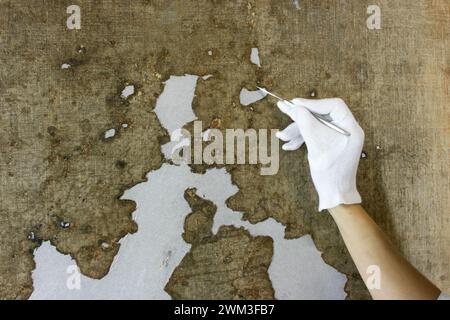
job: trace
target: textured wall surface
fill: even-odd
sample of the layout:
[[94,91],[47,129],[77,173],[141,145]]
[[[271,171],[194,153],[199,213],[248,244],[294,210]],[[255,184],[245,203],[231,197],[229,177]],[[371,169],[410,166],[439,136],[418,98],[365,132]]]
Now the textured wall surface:
[[[105,277],[119,248],[118,240],[137,229],[130,215],[136,205],[131,201],[118,200],[124,190],[142,181],[148,171],[158,169],[164,161],[159,146],[169,138],[152,110],[166,80],[172,75],[214,75],[210,80],[198,83],[193,111],[205,124],[222,128],[284,128],[290,121],[273,107],[273,101],[266,99],[247,107],[239,104],[239,93],[244,86],[253,91],[257,81],[287,97],[315,95],[320,98],[338,96],[346,101],[366,132],[365,151],[367,156],[359,168],[359,187],[367,209],[411,262],[444,290],[450,290],[449,269],[450,252],[449,185],[448,165],[449,129],[448,111],[450,87],[449,4],[447,0],[421,1],[376,1],[382,11],[382,30],[368,30],[366,25],[368,1],[301,1],[299,10],[292,1],[160,1],[140,0],[78,1],[82,19],[80,30],[67,30],[66,23],[68,2],[55,0],[17,1],[0,0],[0,215],[0,298],[27,298],[32,291],[33,250],[47,239],[61,252],[71,254],[84,275],[95,278]],[[305,149],[281,154],[279,174],[261,177],[256,166],[226,166],[240,191],[226,202],[231,209],[244,212],[244,218],[253,223],[272,217],[286,226],[286,238],[296,238],[309,233],[326,262],[348,276],[347,291],[349,298],[366,298],[367,293],[330,217],[317,212],[317,199],[309,177]],[[220,231],[223,236],[267,247],[269,240],[253,238],[241,230],[225,228]],[[252,47],[259,48],[261,67],[252,64],[249,59]],[[122,88],[130,84],[135,86],[135,93],[127,98],[121,97]],[[199,266],[183,261],[179,273]],[[234,279],[244,288],[254,280]],[[117,131],[113,137],[105,139],[105,132],[113,128]],[[259,272],[260,281],[267,278],[266,272]],[[204,246],[215,253],[216,245]],[[201,173],[205,168],[200,166],[192,169]],[[67,70],[60,67],[66,63],[71,65]]]
[[274,299],[274,294],[267,271],[271,261],[273,252],[273,240],[269,237],[252,237],[247,231],[230,226],[222,226],[214,236],[212,232],[213,221],[217,207],[211,202],[203,199],[195,194],[196,189],[187,189],[184,197],[193,211],[186,217],[185,221],[183,237],[186,242],[193,245],[190,251],[183,259],[172,275],[165,289],[174,299]]

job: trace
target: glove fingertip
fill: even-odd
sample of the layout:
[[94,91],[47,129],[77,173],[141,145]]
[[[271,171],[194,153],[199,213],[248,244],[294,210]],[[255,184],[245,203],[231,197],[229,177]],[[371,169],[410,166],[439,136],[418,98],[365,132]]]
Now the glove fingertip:
[[303,106],[305,105],[305,100],[308,101],[308,99],[300,98],[295,98],[292,100],[291,101],[294,105]]
[[303,144],[303,142],[297,141],[292,141],[287,143],[286,142],[283,146],[282,144],[282,149],[285,151],[294,151],[300,148]]
[[275,136],[279,139],[284,141],[285,140],[283,134],[280,132],[276,132]]
[[277,102],[277,105],[280,110],[284,113],[289,114],[291,107],[289,105],[282,101],[278,101],[280,102]]

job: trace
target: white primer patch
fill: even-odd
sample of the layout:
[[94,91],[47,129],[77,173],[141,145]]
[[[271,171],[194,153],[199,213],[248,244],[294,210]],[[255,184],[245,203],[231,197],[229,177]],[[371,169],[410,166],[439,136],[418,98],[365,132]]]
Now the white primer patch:
[[[214,220],[213,232],[216,233],[221,225],[233,225],[237,227],[243,227],[249,231],[253,236],[270,236],[274,242],[274,253],[271,264],[268,271],[275,293],[275,298],[283,300],[336,300],[345,299],[346,295],[344,287],[347,280],[346,276],[324,262],[310,235],[306,235],[300,238],[294,239],[285,239],[285,226],[270,218],[260,223],[252,224],[246,221],[242,221],[242,213],[235,212],[226,207],[225,203],[221,204],[215,203],[219,208]],[[221,186],[221,190],[228,193],[228,187]]]
[[61,65],[61,69],[67,69],[71,68],[71,65],[67,63],[65,63]]
[[134,85],[128,85],[122,90],[121,97],[122,99],[126,99],[130,96],[134,94],[135,90],[135,89]]
[[207,75],[205,75],[201,78],[206,81],[207,80],[213,76],[214,75],[209,74]]
[[267,94],[259,90],[254,91],[250,91],[245,88],[243,88],[240,93],[240,102],[242,105],[247,106],[256,102],[263,99]]
[[[33,273],[34,290],[30,299],[171,299],[163,289],[175,268],[190,248],[190,244],[185,243],[182,238],[185,216],[192,211],[184,198],[184,191],[190,187],[197,187],[197,194],[217,204],[217,211],[214,221],[213,230],[215,234],[221,225],[243,226],[253,235],[268,235],[274,239],[274,256],[268,271],[277,299],[343,299],[346,295],[343,289],[347,278],[324,262],[309,235],[298,239],[288,240],[284,239],[284,227],[272,218],[254,225],[242,220],[242,213],[234,212],[226,206],[225,201],[239,190],[232,183],[230,174],[224,169],[212,169],[203,174],[194,174],[187,165],[176,165],[164,164],[161,169],[147,173],[147,180],[127,190],[121,198],[136,201],[136,209],[133,213],[133,218],[139,226],[136,234],[126,236],[119,241],[121,247],[113,262],[109,272],[102,280],[92,279],[81,275],[81,290],[69,290],[66,284],[69,276],[67,272],[76,262],[67,255],[62,255],[48,242],[44,242],[35,252],[36,268]],[[166,129],[183,126],[191,118],[186,116],[183,124],[177,116],[184,106],[188,105],[192,113],[191,103],[193,98],[197,77],[187,75],[183,77],[172,77],[166,82],[166,86],[158,101],[159,106],[158,117],[166,120]],[[181,109],[174,106],[181,102]],[[109,248],[101,244],[104,251]]]
[[137,208],[133,216],[139,228],[136,234],[128,235],[120,241],[121,248],[112,265],[110,272],[101,280],[92,279],[81,275],[81,290],[70,290],[66,288],[67,268],[75,263],[69,256],[60,254],[47,242],[35,251],[36,268],[33,273],[34,291],[30,299],[170,299],[168,295],[163,289],[175,268],[190,249],[190,245],[184,242],[182,238],[185,217],[191,210],[183,197],[184,191],[190,187],[197,187],[197,193],[216,204],[218,208],[214,221],[213,233],[222,225],[244,226],[253,235],[268,235],[274,239],[274,256],[268,272],[278,299],[344,299],[346,295],[343,289],[346,281],[345,276],[323,262],[320,252],[316,248],[309,235],[293,240],[284,240],[284,227],[272,219],[253,225],[240,219],[242,215],[226,207],[225,200],[238,191],[225,169],[209,169],[204,175],[192,173],[187,165],[176,166],[164,164],[160,169],[149,173],[146,182],[137,185],[126,191],[122,199],[136,200]]
[[126,191],[122,198],[136,201],[137,207],[132,217],[138,225],[138,232],[132,235],[128,235],[120,240],[121,247],[115,258],[108,274],[100,280],[92,279],[81,275],[81,290],[70,290],[66,288],[67,268],[75,263],[69,256],[60,254],[47,241],[35,251],[36,268],[33,273],[34,290],[31,299],[170,299],[164,288],[175,268],[190,248],[189,244],[185,243],[181,236],[183,232],[185,216],[192,211],[183,196],[186,189],[194,186],[198,188],[200,194],[205,194],[206,198],[219,202],[224,201],[224,195],[216,188],[211,188],[211,185],[231,185],[230,177],[224,169],[208,171],[205,175],[193,174],[187,165],[176,166],[164,164],[161,168],[148,174],[146,182],[137,185]]
[[192,109],[192,102],[195,95],[195,90],[198,76],[192,75],[187,75],[183,76],[171,76],[165,83],[163,91],[157,101],[154,111],[157,115],[163,127],[167,129],[169,133],[181,128],[186,124],[197,119],[197,118]]
[[120,126],[122,126],[122,128],[128,128],[128,124],[126,123],[124,123]]
[[105,140],[106,139],[109,139],[115,136],[116,132],[117,131],[113,128],[108,130],[107,130],[104,135]]
[[260,57],[259,56],[259,52],[258,48],[252,48],[250,58],[251,62],[259,67],[261,67]]
[[[197,119],[197,118],[192,109],[192,102],[195,96],[195,89],[197,84],[198,76],[192,75],[186,75],[184,76],[172,76],[165,82],[165,86],[157,101],[154,111],[157,115],[163,127],[168,131],[171,136],[177,133],[174,131],[180,129],[186,124]],[[162,146],[162,152],[166,159],[170,160],[172,157],[172,149],[178,144],[175,139],[170,139],[174,141],[169,142]],[[184,142],[191,142],[188,139]]]

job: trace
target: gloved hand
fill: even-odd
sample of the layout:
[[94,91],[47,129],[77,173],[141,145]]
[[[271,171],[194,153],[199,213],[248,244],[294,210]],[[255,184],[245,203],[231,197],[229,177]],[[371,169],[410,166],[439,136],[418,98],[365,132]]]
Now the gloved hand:
[[[276,134],[279,139],[287,142],[282,146],[282,150],[297,150],[304,142],[308,150],[308,160],[313,181],[319,196],[319,211],[335,207],[340,204],[350,204],[361,203],[361,198],[356,186],[356,175],[364,140],[364,132],[343,100],[338,98],[317,100],[313,100],[297,98],[291,101],[295,106],[291,106],[283,102],[278,102],[279,109],[290,117],[294,122],[282,131]],[[319,114],[329,116],[334,124],[350,133],[350,136],[346,136],[332,129],[318,121],[309,111]]]

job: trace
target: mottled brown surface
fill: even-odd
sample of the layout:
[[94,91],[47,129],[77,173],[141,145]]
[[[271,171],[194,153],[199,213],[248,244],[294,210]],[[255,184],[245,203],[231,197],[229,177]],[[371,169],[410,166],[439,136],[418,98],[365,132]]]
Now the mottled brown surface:
[[[60,1],[0,1],[0,44],[0,103],[1,111],[0,158],[1,192],[0,217],[0,298],[26,298],[32,291],[31,271],[34,267],[32,251],[43,240],[49,240],[59,251],[73,255],[84,274],[96,278],[105,276],[119,247],[118,240],[128,233],[136,231],[137,227],[131,219],[134,203],[130,201],[119,201],[118,198],[124,190],[144,179],[145,173],[161,166],[160,140],[166,135],[152,109],[155,101],[154,95],[161,91],[161,81],[150,73],[155,63],[149,52],[145,58],[128,55],[128,50],[136,50],[129,38],[125,43],[116,41],[126,34],[119,32],[111,32],[112,18],[105,15],[104,8],[97,13],[103,16],[102,24],[88,14],[90,5],[85,5],[83,30],[70,32],[65,29],[65,5]],[[121,91],[127,82],[135,84],[140,93],[126,100],[120,98]],[[116,128],[116,137],[104,140],[104,132],[111,128]],[[62,63],[69,63],[73,66],[65,71],[61,69]],[[71,223],[67,229],[60,226],[65,222]],[[32,231],[36,240],[27,240]],[[130,127],[122,129],[122,123],[127,123]],[[94,14],[100,7],[91,9]]]
[[[369,157],[360,164],[359,183],[365,206],[413,264],[444,289],[450,289],[448,248],[450,244],[448,153],[449,59],[449,6],[447,0],[423,1],[378,1],[382,11],[382,30],[370,31],[366,28],[366,8],[373,1],[302,1],[298,11],[291,1],[147,1],[143,0],[77,1],[82,9],[82,30],[66,30],[66,2],[53,0],[19,1],[0,0],[0,194],[0,298],[27,298],[31,291],[32,251],[41,240],[50,239],[57,249],[74,257],[85,275],[99,278],[107,272],[118,248],[117,239],[137,229],[130,217],[134,204],[116,200],[124,190],[140,181],[149,170],[158,168],[162,161],[159,146],[165,134],[152,110],[164,80],[171,75],[194,74],[213,74],[211,80],[199,81],[194,107],[197,116],[207,124],[220,122],[221,128],[282,128],[290,122],[274,108],[272,101],[265,100],[250,107],[239,106],[239,92],[244,85],[251,89],[259,82],[287,97],[306,96],[314,89],[319,97],[339,96],[346,101],[366,132],[365,150]],[[317,199],[310,180],[304,149],[282,154],[280,173],[272,177],[261,177],[255,166],[228,167],[240,192],[227,202],[231,208],[244,211],[246,219],[256,223],[270,216],[287,225],[286,237],[293,238],[310,232],[325,261],[350,277],[346,288],[350,298],[368,297],[329,215],[316,213]],[[220,236],[252,242],[246,232],[222,228]],[[126,83],[133,83],[139,92],[126,102],[118,96]],[[249,62],[251,47],[259,47],[262,69]],[[108,142],[103,139],[104,131],[114,127],[119,133]],[[66,61],[74,66],[66,71],[60,68]],[[27,240],[32,230],[39,241]],[[61,229],[60,222],[70,222],[70,228]],[[111,244],[108,250],[101,249],[103,241]],[[130,128],[120,129],[121,123],[128,123]],[[217,245],[203,247],[212,252]]]
[[238,228],[231,226],[222,226],[214,236],[211,230],[214,216],[217,209],[213,203],[200,197],[195,194],[196,189],[187,189],[185,193],[185,198],[191,208],[192,212],[186,217],[183,238],[193,246],[175,269],[164,289],[175,299],[274,299],[274,292],[267,272],[273,255],[273,240],[266,236],[252,236],[243,228]]
[[186,190],[184,196],[192,211],[185,219],[183,237],[186,242],[192,244],[202,242],[204,239],[209,238],[213,235],[212,228],[214,220],[214,216],[218,208],[210,201],[200,198],[196,193],[195,187],[190,189]]

